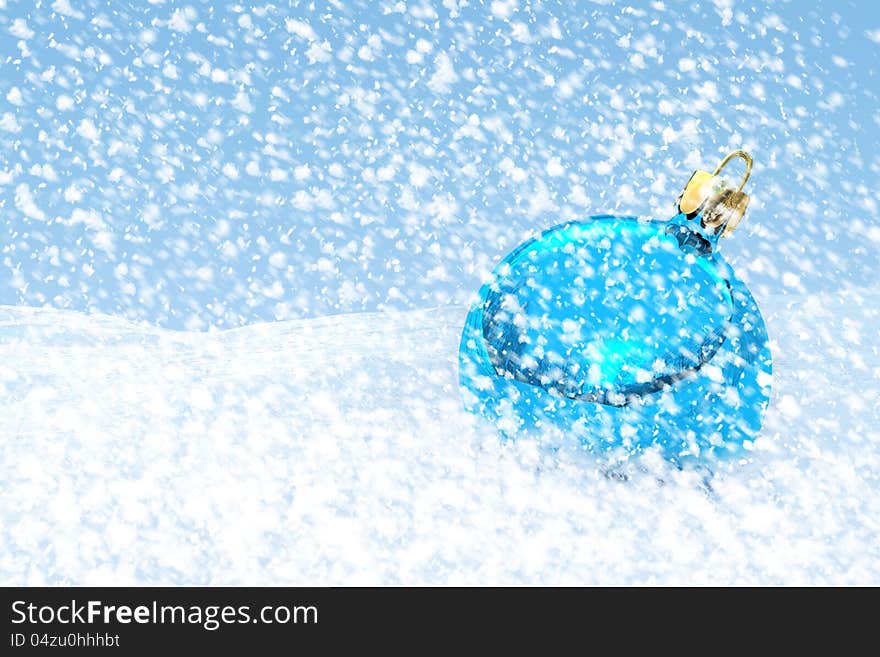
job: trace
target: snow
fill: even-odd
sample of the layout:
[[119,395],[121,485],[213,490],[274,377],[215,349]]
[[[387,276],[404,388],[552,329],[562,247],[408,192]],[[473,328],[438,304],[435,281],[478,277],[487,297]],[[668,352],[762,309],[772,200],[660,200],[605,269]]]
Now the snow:
[[652,453],[611,465],[559,439],[502,442],[492,428],[462,411],[458,395],[456,351],[465,308],[456,306],[401,313],[361,314],[262,324],[214,333],[173,332],[69,311],[0,308],[0,434],[0,507],[2,514],[0,580],[8,584],[629,584],[880,584],[880,406],[871,394],[880,379],[880,356],[874,346],[853,363],[838,358],[843,345],[859,342],[850,325],[874,336],[880,328],[880,292],[854,289],[841,296],[761,298],[774,348],[774,397],[763,434],[742,462],[679,470]]
[[[427,3],[317,2],[296,5],[92,0],[0,2],[0,353],[0,583],[240,583],[244,584],[465,583],[880,583],[878,293],[880,130],[876,79],[880,62],[880,10],[872,3],[651,2],[549,3],[520,0]],[[767,318],[774,358],[773,401],[749,462],[678,469],[649,453],[619,464],[600,461],[555,435],[507,444],[461,409],[455,366],[464,311],[492,267],[523,240],[558,222],[604,213],[666,217],[692,170],[709,168],[737,147],[755,155],[749,212],[722,252],[750,288]]]

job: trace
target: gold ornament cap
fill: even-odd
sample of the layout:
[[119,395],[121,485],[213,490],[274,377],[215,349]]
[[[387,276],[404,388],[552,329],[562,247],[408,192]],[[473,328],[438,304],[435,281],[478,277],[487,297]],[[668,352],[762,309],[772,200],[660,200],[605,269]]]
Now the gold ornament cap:
[[[678,199],[678,210],[690,219],[701,216],[701,226],[720,231],[722,236],[729,236],[742,220],[749,202],[749,196],[742,191],[750,176],[753,163],[752,156],[742,150],[736,150],[727,155],[718,165],[713,172],[698,170],[693,173]],[[745,161],[746,169],[738,187],[730,186],[719,174],[732,159],[739,157]]]

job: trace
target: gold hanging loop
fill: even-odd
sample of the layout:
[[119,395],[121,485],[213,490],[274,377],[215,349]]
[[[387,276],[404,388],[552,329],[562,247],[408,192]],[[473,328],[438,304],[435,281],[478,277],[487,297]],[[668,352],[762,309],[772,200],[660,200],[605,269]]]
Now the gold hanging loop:
[[742,150],[735,150],[727,155],[718,165],[712,173],[713,176],[717,176],[726,165],[734,158],[738,157],[744,160],[746,168],[744,175],[736,192],[742,192],[742,191],[750,176],[753,164],[753,159],[750,154]]

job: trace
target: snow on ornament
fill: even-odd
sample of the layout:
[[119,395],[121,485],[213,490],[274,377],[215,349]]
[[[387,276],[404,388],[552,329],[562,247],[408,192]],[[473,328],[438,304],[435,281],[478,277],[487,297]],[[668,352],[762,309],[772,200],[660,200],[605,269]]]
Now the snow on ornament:
[[[695,171],[677,201],[677,214],[667,221],[605,214],[557,225],[520,245],[498,264],[468,315],[460,344],[459,364],[461,392],[467,409],[491,420],[506,437],[517,437],[548,428],[557,428],[592,448],[623,448],[634,452],[656,445],[669,457],[736,453],[757,437],[769,399],[772,366],[764,320],[750,292],[718,252],[718,238],[729,235],[742,219],[749,201],[743,190],[751,172],[752,157],[737,150],[724,158],[713,172]],[[718,174],[735,156],[744,159],[747,168],[738,188],[728,184]]]

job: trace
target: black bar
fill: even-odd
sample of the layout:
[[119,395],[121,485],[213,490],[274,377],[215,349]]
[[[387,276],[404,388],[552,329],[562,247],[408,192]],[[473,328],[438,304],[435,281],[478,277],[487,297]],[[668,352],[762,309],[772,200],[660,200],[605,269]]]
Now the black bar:
[[785,634],[788,644],[830,627],[834,618],[841,620],[840,637],[847,637],[874,626],[874,599],[861,606],[853,604],[853,592],[827,592],[799,590],[725,590],[368,588],[4,588],[2,594],[4,634],[0,638],[0,654],[9,655],[55,648],[92,654],[98,651],[120,654],[220,650],[248,654],[257,649],[288,648],[285,653],[321,654],[352,649],[408,648],[414,654],[441,647],[452,651],[482,647],[496,653],[502,646],[534,648],[538,654],[548,654],[575,642],[590,654],[609,642],[622,648],[642,644],[655,649],[694,640],[708,632],[712,642],[755,648],[749,637]]

